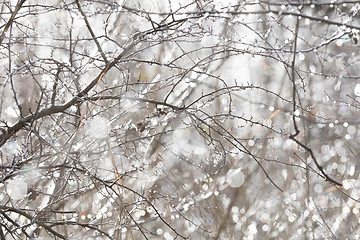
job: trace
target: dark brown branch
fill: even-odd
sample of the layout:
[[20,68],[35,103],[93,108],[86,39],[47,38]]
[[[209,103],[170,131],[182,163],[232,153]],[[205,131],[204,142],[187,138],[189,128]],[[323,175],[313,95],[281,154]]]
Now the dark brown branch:
[[185,107],[181,107],[175,106],[171,104],[164,102],[151,99],[149,99],[137,97],[118,96],[117,96],[107,95],[106,96],[102,96],[96,97],[98,96],[92,97],[85,97],[84,100],[96,101],[100,99],[105,100],[123,100],[121,99],[128,100],[142,102],[150,103],[152,104],[164,106],[172,108],[172,109],[180,111],[186,109]]
[[[22,232],[26,237],[31,238],[31,236],[27,233],[23,227],[22,227],[15,221],[4,212],[5,211],[0,210],[0,212],[5,219],[9,222],[13,224],[13,226],[15,226],[17,228],[21,229]],[[7,229],[9,233],[10,232],[14,230]],[[4,238],[0,238],[1,240],[5,239],[5,236]]]
[[110,239],[113,239],[109,234],[94,226],[90,224],[83,223],[74,221],[58,221],[60,222],[51,223],[51,226],[66,225],[75,225],[95,230],[99,232],[105,236]]
[[[200,18],[206,14],[210,15],[207,17],[214,17],[218,18],[221,15],[222,18],[232,18],[232,16],[241,15],[259,15],[272,13],[280,16],[282,15],[289,16],[300,17],[304,19],[308,19],[313,21],[320,22],[332,25],[349,27],[348,28],[360,30],[360,25],[353,25],[349,23],[338,22],[310,15],[300,13],[292,12],[280,11],[272,9],[265,10],[251,11],[199,11],[193,12],[195,11],[181,12],[182,13],[176,12],[153,12],[136,9],[125,6],[122,6],[122,8],[130,11],[143,13],[153,15],[161,15],[159,16],[168,15],[179,15],[177,16],[184,15],[189,17],[187,18],[196,18],[194,19]],[[224,14],[229,15],[224,17]]]
[[243,152],[249,155],[259,166],[269,180],[279,191],[283,192],[283,191],[271,178],[265,169],[261,164],[256,156],[242,143],[235,137],[226,129],[223,126],[223,125],[214,120],[214,119],[205,112],[199,109],[198,111],[199,111],[213,120],[213,121],[221,130],[225,132],[230,136],[232,136],[230,138],[225,135],[220,131],[213,127],[208,124],[202,119],[193,114],[190,115],[192,116],[202,123],[206,125],[221,136],[233,146]]
[[24,211],[21,210],[17,208],[9,207],[4,205],[0,205],[0,208],[1,210],[13,212],[23,216],[33,222],[42,227],[49,232],[53,234],[53,235],[62,239],[66,239],[68,238],[64,235],[54,230],[50,227],[44,223],[36,221],[33,216]]
[[317,158],[316,158],[314,153],[311,148],[307,146],[298,140],[297,141],[296,137],[299,133],[295,134],[297,135],[290,135],[290,139],[291,139],[297,143],[300,146],[310,153],[310,155],[319,171],[322,173],[322,178],[323,176],[324,180],[329,182],[337,186],[342,186],[342,184],[332,178],[325,172],[323,168],[318,162]]
[[26,0],[20,0],[17,4],[14,11],[11,16],[9,20],[6,24],[4,29],[0,36],[0,45],[1,45],[5,36],[5,34],[8,30],[12,24],[14,20],[16,15],[21,8],[23,4],[24,4]]
[[94,33],[92,29],[85,13],[84,13],[78,0],[76,0],[77,8],[78,6],[79,11],[83,17],[85,22],[86,26],[88,29],[97,47],[97,48],[101,55],[105,63],[108,63],[108,61],[97,39],[97,38]]
[[322,173],[324,179],[329,182],[333,184],[338,186],[342,186],[342,184],[328,176],[321,165],[319,163],[314,153],[311,148],[307,146],[296,138],[300,132],[300,131],[296,122],[297,117],[295,113],[297,107],[296,100],[297,92],[295,78],[296,53],[297,43],[299,28],[299,24],[300,20],[297,18],[295,29],[294,43],[293,54],[292,64],[291,71],[291,78],[293,90],[292,94],[293,102],[293,115],[292,117],[295,133],[290,135],[289,138],[296,142],[296,143],[310,153],[310,155],[319,171]]
[[106,73],[123,57],[129,53],[129,51],[133,49],[133,47],[139,43],[141,39],[140,34],[135,34],[130,44],[112,61],[108,63],[98,75],[91,81],[89,85],[69,101],[67,103],[60,105],[55,105],[41,110],[36,114],[31,114],[19,119],[13,126],[8,128],[5,133],[0,134],[0,147],[4,145],[8,139],[16,133],[26,125],[26,124],[41,118],[54,114],[63,112],[80,101],[80,99],[84,97],[92,88],[98,84]]

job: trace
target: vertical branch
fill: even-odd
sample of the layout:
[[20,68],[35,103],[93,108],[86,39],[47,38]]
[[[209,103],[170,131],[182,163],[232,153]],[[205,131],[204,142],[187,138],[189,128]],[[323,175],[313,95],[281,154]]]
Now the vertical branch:
[[297,44],[298,38],[299,24],[300,20],[297,18],[296,22],[294,39],[293,56],[291,68],[291,79],[293,88],[292,89],[293,109],[293,116],[292,116],[295,132],[293,136],[294,137],[295,137],[299,134],[300,130],[299,130],[296,122],[296,118],[295,111],[297,110],[296,107],[296,97],[297,93],[296,84],[295,70],[296,62],[296,58]]
[[58,66],[57,73],[56,71],[55,79],[52,90],[53,92],[52,91],[51,102],[51,106],[54,106],[55,104],[56,97],[57,87],[59,79],[59,77],[61,70],[61,66]]
[[13,93],[13,97],[16,104],[19,110],[20,114],[21,117],[22,115],[22,108],[18,100],[17,95],[14,84],[13,79],[13,72],[11,71],[12,67],[11,50],[11,42],[12,28],[10,28],[10,34],[8,46],[8,58],[9,64],[8,62],[9,73],[9,77],[11,89]]
[[300,21],[298,17],[296,21],[294,40],[293,56],[291,70],[291,79],[293,87],[292,91],[293,107],[293,116],[292,116],[295,133],[290,135],[289,138],[296,142],[298,145],[308,151],[316,166],[320,172],[321,172],[324,179],[329,182],[336,186],[342,186],[342,184],[328,176],[321,165],[319,163],[314,153],[310,147],[301,142],[297,139],[296,138],[300,132],[300,131],[297,125],[296,120],[297,117],[295,113],[296,109],[296,100],[297,92],[295,78],[296,55],[297,49],[297,44],[299,28],[299,23]]

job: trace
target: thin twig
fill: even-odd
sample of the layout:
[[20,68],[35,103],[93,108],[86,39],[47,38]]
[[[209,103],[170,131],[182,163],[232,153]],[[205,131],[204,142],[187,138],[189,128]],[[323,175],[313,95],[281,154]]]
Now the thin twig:
[[11,16],[7,23],[6,24],[4,29],[0,36],[0,45],[1,45],[5,36],[5,34],[8,30],[12,24],[14,20],[16,15],[21,8],[24,3],[27,0],[20,0],[17,4],[14,11]]
[[292,92],[293,104],[293,113],[292,117],[295,133],[290,135],[289,138],[295,142],[307,151],[308,151],[315,164],[318,169],[322,173],[324,180],[338,186],[342,186],[342,184],[332,178],[325,172],[323,168],[319,163],[314,153],[310,147],[301,142],[297,139],[296,138],[300,132],[296,120],[297,117],[295,113],[297,109],[296,99],[297,93],[295,77],[295,73],[296,57],[297,42],[299,30],[299,25],[300,19],[297,18],[296,23],[295,29],[294,44],[293,53],[291,78],[293,90]]
[[78,6],[79,11],[83,17],[85,22],[86,26],[88,29],[97,47],[97,48],[101,55],[105,63],[108,64],[108,61],[97,39],[97,38],[94,33],[91,27],[86,15],[83,11],[79,2],[79,0],[76,0],[77,8]]

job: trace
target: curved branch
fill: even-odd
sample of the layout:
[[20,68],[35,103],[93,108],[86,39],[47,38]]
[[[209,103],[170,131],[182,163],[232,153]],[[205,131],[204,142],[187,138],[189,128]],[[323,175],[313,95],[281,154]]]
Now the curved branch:
[[95,78],[91,81],[89,85],[69,101],[67,103],[60,105],[54,105],[39,111],[35,114],[31,114],[19,119],[14,125],[5,130],[0,136],[0,147],[4,145],[9,138],[11,137],[21,129],[28,123],[32,122],[38,119],[54,114],[63,112],[75,104],[79,102],[79,98],[80,99],[87,95],[90,90],[98,84],[106,73],[113,67],[114,67],[119,60],[129,53],[129,51],[133,49],[141,40],[140,34],[135,34],[130,44],[112,61],[107,64]]

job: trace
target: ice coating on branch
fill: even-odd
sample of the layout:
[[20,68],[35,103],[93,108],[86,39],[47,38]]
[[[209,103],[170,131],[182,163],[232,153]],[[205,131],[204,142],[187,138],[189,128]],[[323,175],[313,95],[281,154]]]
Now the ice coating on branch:
[[107,137],[108,136],[110,132],[110,128],[109,123],[107,119],[103,117],[95,117],[94,119],[90,121],[89,126],[89,133],[92,138],[97,139],[103,139]]
[[232,187],[234,188],[238,188],[238,187],[242,186],[245,180],[245,177],[240,168],[236,169],[230,169],[227,174],[226,178],[226,182]]
[[19,179],[11,179],[13,180],[9,180],[7,183],[6,189],[9,196],[12,200],[20,200],[24,198],[27,195],[28,189],[27,183],[23,180]]
[[356,84],[355,88],[354,89],[354,93],[356,96],[360,96],[360,84]]

